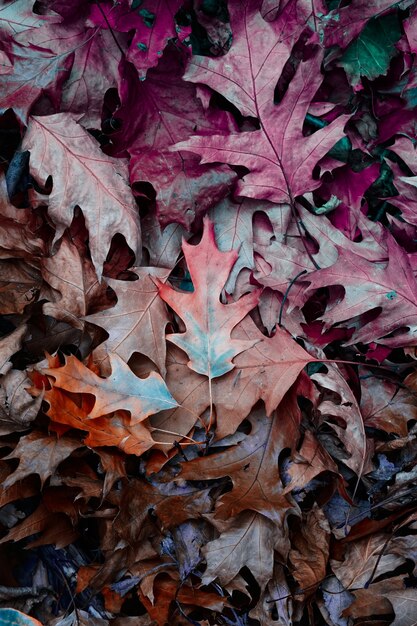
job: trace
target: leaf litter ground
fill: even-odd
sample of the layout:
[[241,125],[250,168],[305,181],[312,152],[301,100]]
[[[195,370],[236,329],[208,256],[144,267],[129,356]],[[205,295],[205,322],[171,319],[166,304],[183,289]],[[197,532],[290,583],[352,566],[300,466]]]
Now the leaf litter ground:
[[417,612],[417,473],[417,235],[416,82],[417,26],[414,0],[312,0],[121,0],[117,1],[3,0],[0,5],[0,564],[0,624],[186,626],[415,625]]

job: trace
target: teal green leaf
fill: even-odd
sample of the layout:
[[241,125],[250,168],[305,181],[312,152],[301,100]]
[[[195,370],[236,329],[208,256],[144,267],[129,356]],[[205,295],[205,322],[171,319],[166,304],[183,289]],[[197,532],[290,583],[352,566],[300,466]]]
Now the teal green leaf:
[[352,86],[357,85],[363,77],[372,80],[387,73],[391,60],[397,53],[395,44],[401,36],[401,30],[400,21],[397,13],[392,13],[378,18],[371,19],[361,33],[347,49],[339,61],[340,65],[344,68]]

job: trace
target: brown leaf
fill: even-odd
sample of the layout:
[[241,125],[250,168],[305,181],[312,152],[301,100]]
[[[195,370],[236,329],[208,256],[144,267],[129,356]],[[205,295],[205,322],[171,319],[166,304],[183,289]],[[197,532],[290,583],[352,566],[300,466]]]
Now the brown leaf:
[[58,250],[53,256],[41,259],[41,269],[43,278],[58,294],[52,301],[59,303],[59,307],[78,317],[86,316],[92,304],[105,300],[106,287],[104,283],[100,284],[92,264],[86,256],[82,256],[74,243],[72,243],[68,236],[64,234]]
[[42,533],[41,537],[31,542],[28,547],[30,546],[34,547],[38,545],[54,544],[58,548],[62,548],[76,540],[77,534],[73,529],[67,517],[61,514],[51,514],[49,510],[41,503],[38,508],[22,522],[10,530],[5,537],[0,539],[0,544],[9,541],[18,541],[22,539],[38,533]]
[[140,260],[141,254],[140,226],[137,208],[131,191],[126,181],[128,177],[125,163],[120,159],[113,159],[105,155],[91,136],[67,112],[54,115],[31,118],[24,139],[22,148],[31,152],[30,166],[32,174],[40,185],[44,185],[49,176],[53,176],[53,189],[48,199],[48,211],[57,228],[55,239],[59,238],[63,232],[71,223],[75,206],[79,206],[83,213],[89,233],[89,240],[92,259],[99,279],[101,278],[102,268],[108,252],[113,235],[120,233],[124,235],[127,242]]
[[27,329],[27,325],[21,325],[8,335],[0,339],[0,374],[5,374],[12,368],[12,364],[9,361],[10,357],[14,355],[21,347],[23,337],[25,336]]
[[217,579],[222,585],[226,585],[233,580],[243,567],[248,567],[262,591],[272,576],[274,548],[277,539],[276,534],[276,529],[270,521],[256,512],[246,511],[222,524],[222,530],[219,538],[207,544],[202,551],[208,563],[201,582],[206,585]]
[[33,399],[26,390],[30,385],[30,381],[26,374],[19,370],[10,370],[4,377],[0,379],[0,434],[2,435],[17,431],[26,430],[37,415],[42,402],[42,396]]
[[296,520],[292,528],[291,539],[292,537],[292,547],[290,551],[289,558],[293,566],[292,573],[300,585],[301,589],[306,590],[306,594],[309,595],[313,593],[320,582],[325,578],[328,558],[329,554],[330,532],[329,524],[323,511],[316,503],[314,507],[307,515],[305,519],[301,520]]
[[53,474],[60,463],[71,455],[74,450],[81,447],[81,442],[66,438],[62,438],[58,439],[52,436],[45,435],[44,433],[35,430],[27,435],[21,437],[13,452],[3,459],[11,459],[15,458],[19,459],[19,464],[17,468],[4,482],[2,488],[8,488],[16,482],[32,474],[39,474],[42,486],[47,478]]
[[289,394],[270,418],[260,411],[253,413],[249,419],[252,427],[251,432],[237,445],[219,453],[195,459],[182,465],[180,477],[187,480],[200,480],[203,475],[206,480],[230,476],[233,483],[233,489],[218,498],[215,511],[216,518],[225,520],[248,508],[265,515],[279,526],[282,526],[285,512],[291,505],[284,495],[278,472],[278,458],[281,451],[286,448],[294,448],[298,439],[300,414],[295,398]]
[[110,309],[88,316],[86,320],[102,327],[109,333],[109,337],[106,341],[106,345],[109,351],[117,354],[127,363],[134,352],[139,352],[150,358],[157,366],[162,375],[166,374],[165,363],[166,351],[165,328],[170,318],[165,304],[160,297],[158,289],[151,276],[158,276],[164,283],[170,273],[170,269],[156,268],[132,268],[139,280],[132,281],[108,280],[108,284],[115,292],[117,296],[117,304]]

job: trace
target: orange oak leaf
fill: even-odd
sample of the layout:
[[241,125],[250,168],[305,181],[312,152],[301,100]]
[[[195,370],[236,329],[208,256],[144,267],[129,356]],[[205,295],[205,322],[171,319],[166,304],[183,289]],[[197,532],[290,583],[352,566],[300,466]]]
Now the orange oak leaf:
[[46,392],[44,398],[50,406],[48,414],[52,421],[57,424],[64,424],[80,430],[87,431],[88,435],[84,441],[86,445],[91,447],[108,446],[116,446],[128,454],[134,454],[139,456],[155,444],[151,434],[147,428],[140,423],[136,424],[130,424],[130,417],[125,411],[118,411],[111,415],[90,420],[88,412],[83,406],[81,400],[78,405],[73,399],[74,395],[70,396],[56,387]]
[[95,398],[95,403],[89,414],[89,419],[94,419],[121,409],[131,412],[131,425],[139,423],[149,416],[163,409],[176,407],[177,403],[170,393],[163,379],[153,371],[145,380],[137,377],[123,360],[115,354],[109,355],[112,372],[108,378],[102,378],[90,370],[80,361],[72,356],[67,357],[66,363],[63,367],[51,369],[45,369],[41,372],[55,379],[54,386],[75,393],[92,394]]

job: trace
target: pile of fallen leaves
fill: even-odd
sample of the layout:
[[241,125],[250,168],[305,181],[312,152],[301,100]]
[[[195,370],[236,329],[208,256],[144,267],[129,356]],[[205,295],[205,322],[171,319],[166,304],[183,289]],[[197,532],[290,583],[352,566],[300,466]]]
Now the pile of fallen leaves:
[[1,0],[0,13],[0,623],[70,625],[324,626],[412,626],[417,612],[417,156],[417,6],[413,0],[104,0]]

